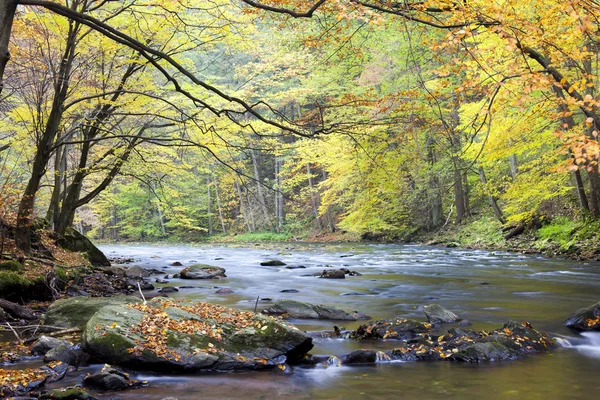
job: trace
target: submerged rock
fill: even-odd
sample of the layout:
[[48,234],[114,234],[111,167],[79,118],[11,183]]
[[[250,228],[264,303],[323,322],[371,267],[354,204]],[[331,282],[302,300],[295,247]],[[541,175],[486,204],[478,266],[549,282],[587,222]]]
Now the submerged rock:
[[262,266],[283,266],[287,265],[287,264],[279,260],[270,260],[259,263]]
[[312,340],[308,335],[289,324],[263,315],[240,311],[208,303],[177,302],[155,299],[146,304],[112,305],[101,308],[87,323],[83,336],[83,345],[86,352],[103,362],[133,369],[166,372],[176,372],[206,370],[241,370],[270,368],[285,363],[298,363],[312,347]]
[[457,322],[462,319],[454,313],[437,304],[433,304],[424,307],[424,311],[430,323],[436,324],[443,323],[452,323]]
[[202,264],[196,264],[183,269],[180,273],[180,278],[185,279],[219,279],[227,276],[225,274],[226,270],[224,268]]
[[218,294],[222,294],[220,295],[227,294],[233,294],[234,292],[233,290],[226,288],[221,288],[214,293]]
[[600,302],[585,308],[581,308],[572,314],[564,321],[564,325],[570,328],[580,331],[600,331]]
[[264,314],[273,315],[281,315],[286,318],[303,319],[343,320],[350,320],[350,321],[366,319],[370,319],[370,317],[356,312],[348,313],[345,311],[337,308],[311,304],[292,300],[279,300],[272,306],[262,311]]

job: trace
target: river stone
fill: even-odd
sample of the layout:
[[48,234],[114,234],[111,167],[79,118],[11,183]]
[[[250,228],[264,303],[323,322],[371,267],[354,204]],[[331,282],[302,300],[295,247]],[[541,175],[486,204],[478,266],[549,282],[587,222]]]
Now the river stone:
[[234,292],[233,290],[226,288],[223,288],[219,289],[214,293],[222,295],[225,294],[233,294]]
[[69,346],[64,344],[60,344],[47,352],[44,357],[44,362],[49,363],[53,361],[60,361],[68,365],[71,365],[77,367],[81,364],[87,362],[89,357],[80,349],[76,346]]
[[41,336],[34,344],[31,349],[31,353],[34,355],[44,355],[50,350],[60,345],[69,346],[70,344],[68,341],[48,336]]
[[139,266],[132,266],[125,270],[125,274],[127,277],[134,278],[139,278],[148,277],[152,274],[151,273],[145,269]]
[[437,304],[433,304],[424,307],[424,311],[430,323],[436,324],[443,323],[452,323],[457,322],[462,319],[452,312]]
[[202,264],[196,264],[183,269],[180,273],[180,277],[183,279],[219,279],[226,276],[225,274],[226,270],[224,268]]
[[331,279],[345,279],[345,272],[342,270],[322,270],[324,271],[320,274],[320,278]]
[[134,386],[135,382],[130,379],[128,374],[117,368],[105,364],[103,368],[93,374],[86,376],[83,381],[84,385],[94,390],[107,391],[114,391],[126,389]]
[[545,352],[557,347],[556,342],[546,335],[536,330],[527,323],[520,323],[513,321],[508,321],[500,328],[492,332],[457,329],[449,330],[446,335],[436,336],[429,334],[423,334],[411,340],[404,342],[401,347],[385,354],[391,360],[415,361],[422,360],[432,361],[437,360],[448,360],[470,362],[482,362],[511,360],[530,353]]
[[[205,303],[185,303],[154,299],[147,303],[145,312],[126,305],[108,305],[99,310],[87,323],[82,339],[85,351],[102,362],[138,370],[156,371],[166,373],[189,372],[204,370],[242,370],[271,368],[286,362],[292,364],[299,362],[313,346],[312,340],[307,334],[284,322],[263,315],[233,310],[222,306]],[[154,322],[168,324],[169,330]],[[154,320],[153,314],[161,317]]]
[[581,308],[572,314],[564,321],[564,325],[570,328],[580,331],[600,331],[600,302],[585,308]]
[[431,324],[409,319],[399,318],[394,319],[380,320],[372,322],[369,324],[361,326],[351,333],[351,338],[360,340],[367,339],[391,339],[406,340],[413,339],[419,335],[431,332]]
[[287,264],[279,260],[270,260],[259,263],[262,266],[283,266],[287,265]]
[[279,300],[272,306],[262,311],[264,314],[271,315],[282,315],[286,318],[303,319],[339,320],[347,320],[351,321],[369,319],[371,318],[357,312],[349,313],[337,308],[311,304],[292,300]]
[[344,364],[356,364],[375,363],[377,360],[377,352],[373,350],[356,350],[346,356],[344,360]]
[[131,296],[116,296],[112,297],[98,297],[94,298],[76,297],[67,299],[59,300],[51,304],[43,320],[43,325],[55,326],[65,328],[83,328],[90,318],[101,308],[107,305],[140,303],[141,299]]
[[51,390],[40,395],[38,400],[96,400],[96,398],[88,394],[84,389],[77,387],[67,387],[69,388]]

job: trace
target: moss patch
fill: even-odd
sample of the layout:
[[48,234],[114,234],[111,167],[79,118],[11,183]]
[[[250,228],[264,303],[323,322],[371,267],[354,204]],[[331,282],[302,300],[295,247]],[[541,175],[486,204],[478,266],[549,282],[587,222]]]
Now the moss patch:
[[0,271],[9,271],[18,272],[23,271],[23,265],[16,261],[7,261],[5,262],[1,262],[0,265]]

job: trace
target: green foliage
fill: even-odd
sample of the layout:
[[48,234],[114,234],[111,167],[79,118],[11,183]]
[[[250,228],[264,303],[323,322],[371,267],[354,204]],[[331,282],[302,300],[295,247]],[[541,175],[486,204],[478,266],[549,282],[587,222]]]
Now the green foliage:
[[253,233],[239,234],[233,237],[233,240],[237,242],[248,242],[269,241],[273,242],[280,241],[287,241],[293,237],[289,234],[285,233],[263,232],[257,232]]
[[23,265],[20,263],[16,261],[6,261],[4,262],[0,262],[0,271],[9,271],[18,272],[23,271]]

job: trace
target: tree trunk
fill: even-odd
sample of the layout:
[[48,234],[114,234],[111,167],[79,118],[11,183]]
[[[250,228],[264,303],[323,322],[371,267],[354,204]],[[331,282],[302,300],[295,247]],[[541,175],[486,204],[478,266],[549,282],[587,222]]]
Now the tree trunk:
[[316,227],[320,232],[322,229],[322,227],[319,215],[317,201],[315,197],[313,181],[312,174],[310,166],[310,163],[306,163],[306,167],[310,194],[311,204],[313,212],[315,219],[315,223]]
[[224,221],[221,204],[220,199],[218,184],[218,181],[214,178],[212,169],[211,168],[211,173],[212,179],[215,189],[215,194],[217,205],[218,212],[221,225],[223,234],[227,234]]
[[46,220],[51,225],[52,229],[55,225],[55,216],[59,213],[60,201],[62,186],[62,180],[64,172],[61,167],[62,167],[63,151],[63,147],[61,146],[56,150],[54,164],[54,185],[49,206],[46,215]]
[[237,191],[240,204],[240,211],[241,213],[247,228],[248,233],[252,233],[252,229],[250,223],[247,213],[246,208],[244,204],[244,200],[241,189],[239,184],[236,179],[234,183],[236,190]]
[[510,156],[509,157],[509,162],[511,174],[512,179],[515,180],[518,172],[517,156],[514,154]]
[[254,149],[251,148],[250,150],[253,167],[254,174],[254,178],[256,182],[257,186],[257,196],[259,203],[261,209],[265,220],[265,224],[268,224],[269,220],[269,216],[268,211],[266,204],[262,186],[262,183],[258,167],[258,163],[256,157]]
[[[496,218],[504,225],[506,221],[500,208],[497,202],[497,198],[492,195],[488,195],[488,200]],[[478,170],[479,170],[480,181],[484,186],[487,185],[487,179],[483,167],[479,166]]]
[[207,177],[207,205],[208,227],[208,235],[211,236],[213,235],[213,225],[212,212],[211,185],[211,178],[209,174]]
[[19,204],[15,234],[15,242],[18,248],[22,250],[28,255],[31,251],[31,219],[34,212],[36,195],[42,178],[46,171],[46,167],[51,156],[53,143],[57,135],[62,118],[65,103],[68,93],[70,73],[75,55],[76,38],[80,25],[71,23],[67,37],[66,45],[54,86],[54,95],[51,110],[43,133],[36,144],[36,152],[32,166],[32,174]]
[[4,87],[4,74],[6,66],[10,60],[9,45],[14,17],[17,6],[17,0],[0,0],[0,96]]
[[[565,97],[562,89],[554,85],[553,84],[552,89],[554,93],[559,100],[558,112],[562,115],[560,119],[562,129],[566,131],[573,128],[575,124],[573,117],[569,114],[569,110],[567,105],[563,103]],[[572,174],[574,178],[580,206],[584,214],[590,213],[590,204],[588,201],[580,171],[576,169]],[[596,216],[600,215],[600,212],[598,202],[591,198],[592,211],[592,215]],[[590,195],[594,198],[594,193],[598,192],[597,185],[596,187],[591,176],[590,178]],[[570,151],[569,152],[570,157],[574,158]],[[575,158],[572,162],[576,163]]]
[[460,172],[460,168],[459,161],[458,157],[453,157],[454,173],[454,190],[456,210],[456,224],[460,224],[465,216],[465,204],[462,173]]

